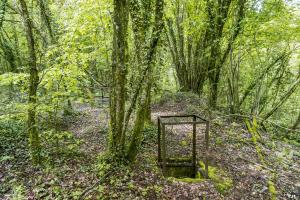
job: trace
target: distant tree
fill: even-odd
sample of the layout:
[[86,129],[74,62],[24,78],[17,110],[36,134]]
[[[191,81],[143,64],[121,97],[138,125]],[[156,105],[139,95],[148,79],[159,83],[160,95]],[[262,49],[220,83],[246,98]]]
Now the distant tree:
[[210,106],[214,108],[216,106],[218,95],[218,87],[221,74],[221,69],[225,63],[231,48],[240,32],[245,14],[245,10],[246,0],[235,0],[214,1],[210,0],[206,1],[192,1],[176,1],[173,10],[174,14],[168,20],[168,38],[170,50],[181,90],[186,91],[191,91],[200,94],[201,96],[206,79],[209,81],[209,98]]

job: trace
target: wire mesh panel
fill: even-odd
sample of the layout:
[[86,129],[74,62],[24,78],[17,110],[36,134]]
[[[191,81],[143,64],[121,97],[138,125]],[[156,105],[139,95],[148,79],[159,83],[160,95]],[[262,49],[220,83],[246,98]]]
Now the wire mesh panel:
[[207,177],[207,157],[209,134],[209,122],[201,117],[194,115],[175,115],[171,116],[158,116],[158,160],[159,164],[162,168],[165,175],[168,175],[168,171],[167,168],[173,167],[184,167],[189,168],[190,173],[189,177],[196,175],[198,169],[197,160],[197,151],[199,154],[203,149],[202,147],[198,152],[197,149],[197,144],[204,147],[203,156],[204,154],[205,168],[205,174]]
[[185,157],[188,158],[192,158],[193,138],[193,134],[192,125],[167,125],[166,127],[165,125],[166,137],[166,156],[169,158],[181,158]]

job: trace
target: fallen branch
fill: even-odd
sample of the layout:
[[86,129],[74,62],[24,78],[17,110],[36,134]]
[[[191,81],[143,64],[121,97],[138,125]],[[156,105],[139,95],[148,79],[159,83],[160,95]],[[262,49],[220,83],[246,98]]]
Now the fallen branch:
[[[279,125],[276,123],[272,121],[267,119],[265,121],[263,118],[256,116],[256,119],[261,122],[264,123],[268,123],[272,125],[285,130],[290,131],[297,133],[300,133],[300,130],[290,129],[290,128]],[[215,118],[211,120],[212,122],[216,120],[221,118],[225,118],[234,116],[236,117],[243,118],[252,119],[252,116],[250,115],[233,114],[230,114],[228,115],[220,116]]]
[[[240,156],[236,157],[246,162],[248,162],[255,165],[262,167],[264,169],[268,170],[272,173],[277,173],[276,170],[270,168],[259,163],[254,162],[248,159],[246,159]],[[280,181],[285,183],[287,184],[294,185],[296,184],[290,181],[288,181],[289,177],[281,173],[279,173],[279,176],[286,178],[288,180],[284,180],[280,179]]]
[[257,163],[248,159],[246,159],[240,156],[238,156],[238,158],[246,162],[250,162],[251,164],[256,165],[262,167],[262,168],[270,171],[271,172],[275,173],[276,171],[266,166],[259,163]]
[[101,87],[108,88],[109,86],[105,84],[100,82],[94,78],[93,77],[91,73],[87,70],[84,69],[84,71],[92,80],[93,81],[98,85]]
[[91,186],[89,187],[85,190],[83,192],[79,197],[80,200],[83,200],[85,196],[89,193],[97,186],[103,183],[113,172],[114,171],[110,171],[108,172],[95,183]]

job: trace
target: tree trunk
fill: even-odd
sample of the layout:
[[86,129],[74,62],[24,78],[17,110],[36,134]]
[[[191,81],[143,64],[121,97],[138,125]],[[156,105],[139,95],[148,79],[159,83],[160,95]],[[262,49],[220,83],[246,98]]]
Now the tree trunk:
[[228,73],[228,91],[229,89],[228,96],[228,101],[230,113],[233,114],[239,113],[239,74],[240,56],[238,51],[238,56],[237,61],[236,63],[233,57],[233,50],[231,50],[230,53],[230,63]]
[[131,141],[129,147],[127,154],[128,161],[134,161],[138,152],[138,149],[141,143],[142,135],[143,130],[146,117],[150,115],[150,121],[151,119],[151,111],[150,107],[151,101],[152,76],[152,69],[153,61],[156,51],[158,43],[163,27],[163,18],[164,0],[156,0],[155,9],[155,24],[152,31],[152,37],[151,35],[150,45],[146,54],[145,61],[147,70],[143,77],[145,77],[147,83],[145,93],[145,98],[139,98],[139,106],[134,127],[133,136]]
[[150,81],[148,83],[146,90],[146,95],[145,99],[146,97],[145,102],[146,100],[145,107],[145,121],[148,123],[152,122],[151,121],[151,98],[152,82],[151,82],[152,80],[149,76]]
[[55,43],[55,39],[51,23],[50,13],[47,2],[45,1],[47,0],[39,0],[38,3],[39,3],[39,7],[42,21],[43,23],[46,27],[48,31],[50,38],[50,43]]
[[36,118],[37,95],[37,91],[39,79],[38,74],[36,59],[35,44],[32,28],[32,22],[28,12],[27,6],[25,0],[19,0],[21,8],[22,18],[23,18],[28,47],[30,59],[29,57],[29,62],[30,70],[29,68],[30,75],[29,80],[28,103],[29,104],[28,111],[28,117],[27,121],[28,127],[28,131],[30,146],[32,157],[33,162],[37,165],[40,161],[40,143],[37,125]]
[[112,65],[112,81],[110,97],[110,114],[111,118],[110,123],[111,127],[110,150],[112,154],[118,158],[124,157],[125,143],[125,134],[123,131],[124,124],[125,106],[126,84],[126,79],[128,59],[128,41],[127,43],[129,13],[128,2],[127,0],[114,0],[114,4],[113,25],[114,29],[113,42]]
[[136,157],[138,150],[142,140],[142,137],[141,132],[142,132],[144,128],[145,116],[145,111],[146,101],[139,106],[134,126],[132,139],[127,153],[127,159],[130,161],[134,161]]
[[295,122],[291,127],[290,129],[292,130],[296,130],[300,123],[300,112],[299,112],[298,116]]
[[0,5],[0,28],[2,28],[4,19],[5,17],[6,9],[8,1],[9,0],[2,0],[1,4]]
[[239,103],[240,105],[241,106],[245,100],[250,94],[252,91],[256,86],[259,82],[259,81],[263,79],[267,72],[273,67],[280,61],[284,59],[289,55],[291,54],[289,53],[283,52],[283,53],[278,56],[280,57],[278,57],[265,68],[262,72],[246,89]]

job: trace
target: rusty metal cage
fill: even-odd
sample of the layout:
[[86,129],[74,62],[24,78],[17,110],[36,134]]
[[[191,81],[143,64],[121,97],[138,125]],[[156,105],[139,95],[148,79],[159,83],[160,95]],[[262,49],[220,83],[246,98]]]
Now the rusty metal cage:
[[[198,171],[204,176],[208,178],[208,161],[209,139],[209,121],[199,116],[195,115],[167,115],[165,116],[158,116],[157,121],[158,119],[158,163],[162,170],[164,175],[168,176],[167,172],[167,168],[173,167],[178,168],[179,167],[185,168],[189,168],[192,173],[191,173],[190,177],[195,177]],[[180,160],[168,157],[166,153],[167,152],[166,135],[167,135],[166,126],[169,126],[178,125],[180,126],[185,125],[192,125],[192,154],[191,158],[187,157]],[[204,156],[204,162],[205,168],[206,169],[202,170],[197,163],[197,125],[201,124],[205,126],[204,143],[205,149]]]

